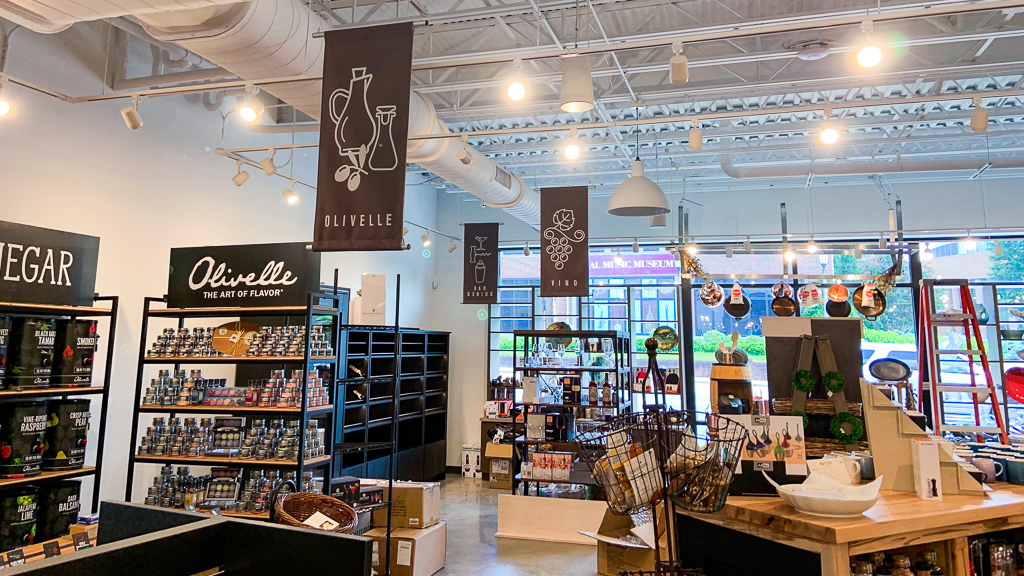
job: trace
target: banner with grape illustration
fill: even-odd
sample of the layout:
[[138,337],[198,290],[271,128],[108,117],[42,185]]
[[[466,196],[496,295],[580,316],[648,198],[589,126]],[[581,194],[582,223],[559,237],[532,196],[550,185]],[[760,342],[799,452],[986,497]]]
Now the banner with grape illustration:
[[323,88],[316,211],[313,251],[402,250],[402,238],[412,56],[413,24],[397,24],[325,32]]
[[541,275],[540,296],[545,297],[568,296],[589,296],[589,271],[588,186],[576,187],[548,188],[541,191]]

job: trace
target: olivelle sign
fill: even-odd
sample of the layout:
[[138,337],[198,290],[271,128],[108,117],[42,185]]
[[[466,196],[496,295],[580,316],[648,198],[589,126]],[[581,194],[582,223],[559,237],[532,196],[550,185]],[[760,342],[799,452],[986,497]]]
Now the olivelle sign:
[[320,274],[320,254],[306,249],[307,242],[292,243],[175,248],[171,250],[168,290],[168,306],[177,308],[210,307],[300,306],[307,304],[308,294],[319,290]]
[[38,227],[0,221],[0,301],[21,303],[78,306],[89,306],[93,304],[99,245],[99,237],[84,235]]

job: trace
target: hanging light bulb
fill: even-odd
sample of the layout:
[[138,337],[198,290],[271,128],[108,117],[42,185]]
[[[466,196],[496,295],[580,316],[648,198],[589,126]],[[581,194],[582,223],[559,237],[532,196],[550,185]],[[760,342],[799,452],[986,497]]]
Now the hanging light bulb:
[[783,253],[783,256],[786,262],[793,262],[796,258],[796,253],[790,247],[786,247]]
[[142,127],[144,123],[144,121],[139,111],[140,97],[139,95],[133,95],[132,100],[133,104],[122,109],[120,112],[126,125],[129,130],[136,130]]
[[639,253],[640,251],[640,247],[636,238],[634,241],[632,245],[632,249],[633,253]]
[[271,148],[268,156],[260,161],[261,166],[266,175],[270,176],[276,174],[276,167],[274,163],[275,150]]
[[809,242],[806,247],[806,251],[811,254],[814,254],[818,252],[818,247],[816,244],[812,235],[810,238]]
[[745,240],[743,245],[744,249],[747,253],[752,253],[752,244],[750,238],[750,236],[747,236]]
[[621,255],[620,249],[616,249],[616,254],[614,259],[617,264],[621,264],[623,261],[623,259]]
[[8,101],[2,97],[2,92],[7,83],[7,81],[5,77],[0,76],[0,116],[5,116],[11,111],[12,107]]
[[989,117],[989,113],[987,109],[983,107],[982,96],[974,96],[972,100],[974,108],[971,117],[971,127],[973,132],[980,133],[987,131]]
[[454,239],[450,239],[450,244],[448,248],[448,253],[453,253],[457,248]]
[[685,84],[688,80],[688,59],[682,54],[683,48],[682,42],[673,42],[672,47],[674,55],[669,61],[670,69],[670,83],[678,85]]
[[967,229],[967,236],[964,241],[964,246],[966,250],[971,251],[976,250],[978,245],[977,241],[972,237],[970,229]]
[[422,244],[424,247],[428,247],[432,244],[429,234],[429,232],[425,232],[421,237]]
[[694,119],[691,123],[688,139],[688,146],[690,150],[697,151],[701,150],[703,145],[702,130],[698,120]]
[[232,178],[232,182],[239,187],[243,185],[249,178],[249,173],[242,169],[242,161],[236,161],[237,169],[237,174]]
[[299,197],[294,191],[295,185],[295,181],[293,178],[290,182],[290,186],[282,191],[282,194],[289,205],[294,205],[299,201]]
[[517,58],[512,63],[512,72],[510,81],[507,87],[507,94],[510,99],[514,101],[521,101],[526,97],[527,91],[527,82],[522,75],[522,68],[523,70],[522,60]]
[[699,250],[697,245],[691,240],[690,244],[686,246],[685,251],[691,256],[696,255]]
[[934,255],[930,248],[925,247],[920,250],[919,256],[921,261],[923,262],[932,260],[934,257]]
[[254,123],[265,110],[264,105],[253,97],[258,93],[259,89],[252,85],[246,85],[247,99],[239,106],[238,111],[240,118],[247,123]]
[[529,256],[531,255],[531,251],[528,243],[523,247],[523,252],[524,256]]
[[865,45],[858,50],[857,57],[857,61],[863,68],[872,68],[878,65],[882,59],[882,50],[871,42],[871,33],[873,30],[873,21],[867,20],[862,23],[861,28],[865,35],[867,40]]
[[839,140],[839,132],[829,124],[822,129],[819,136],[821,142],[827,145],[833,145]]
[[576,136],[577,132],[575,128],[571,128],[570,131],[570,137],[567,139],[563,148],[563,152],[566,158],[571,161],[577,160],[582,155],[582,148]]
[[595,102],[589,55],[583,54],[568,54],[562,58],[564,65],[562,77],[560,96],[560,107],[564,112],[575,113],[588,111],[594,108]]

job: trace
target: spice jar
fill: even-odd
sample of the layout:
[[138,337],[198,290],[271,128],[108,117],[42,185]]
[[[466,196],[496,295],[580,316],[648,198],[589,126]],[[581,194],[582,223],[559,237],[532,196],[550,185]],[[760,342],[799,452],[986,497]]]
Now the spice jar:
[[908,556],[904,555],[894,555],[893,560],[892,576],[915,576],[911,568],[911,562]]

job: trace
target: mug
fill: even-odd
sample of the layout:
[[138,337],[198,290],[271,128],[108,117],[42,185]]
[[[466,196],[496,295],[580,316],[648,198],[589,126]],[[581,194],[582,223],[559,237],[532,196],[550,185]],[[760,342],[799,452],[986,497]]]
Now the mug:
[[968,462],[975,456],[974,452],[968,449],[956,448],[954,451],[954,455],[958,456]]
[[973,442],[971,443],[967,443],[967,447],[974,452],[977,452],[987,447],[987,444],[982,442]]
[[860,466],[860,476],[862,480],[874,480],[876,477],[873,458],[870,452],[866,451],[857,451],[852,454],[858,459]]
[[830,457],[841,461],[849,477],[849,484],[857,484],[862,478],[862,465],[859,457],[846,454],[836,454],[836,455]]
[[995,481],[998,477],[1000,475],[1005,473],[1005,467],[1002,463],[987,457],[977,457],[972,460],[972,464],[984,474],[983,482],[988,482]]
[[1016,485],[1024,485],[1024,458],[1018,458],[1012,457],[1007,460],[1006,469],[1007,478],[1010,483]]

